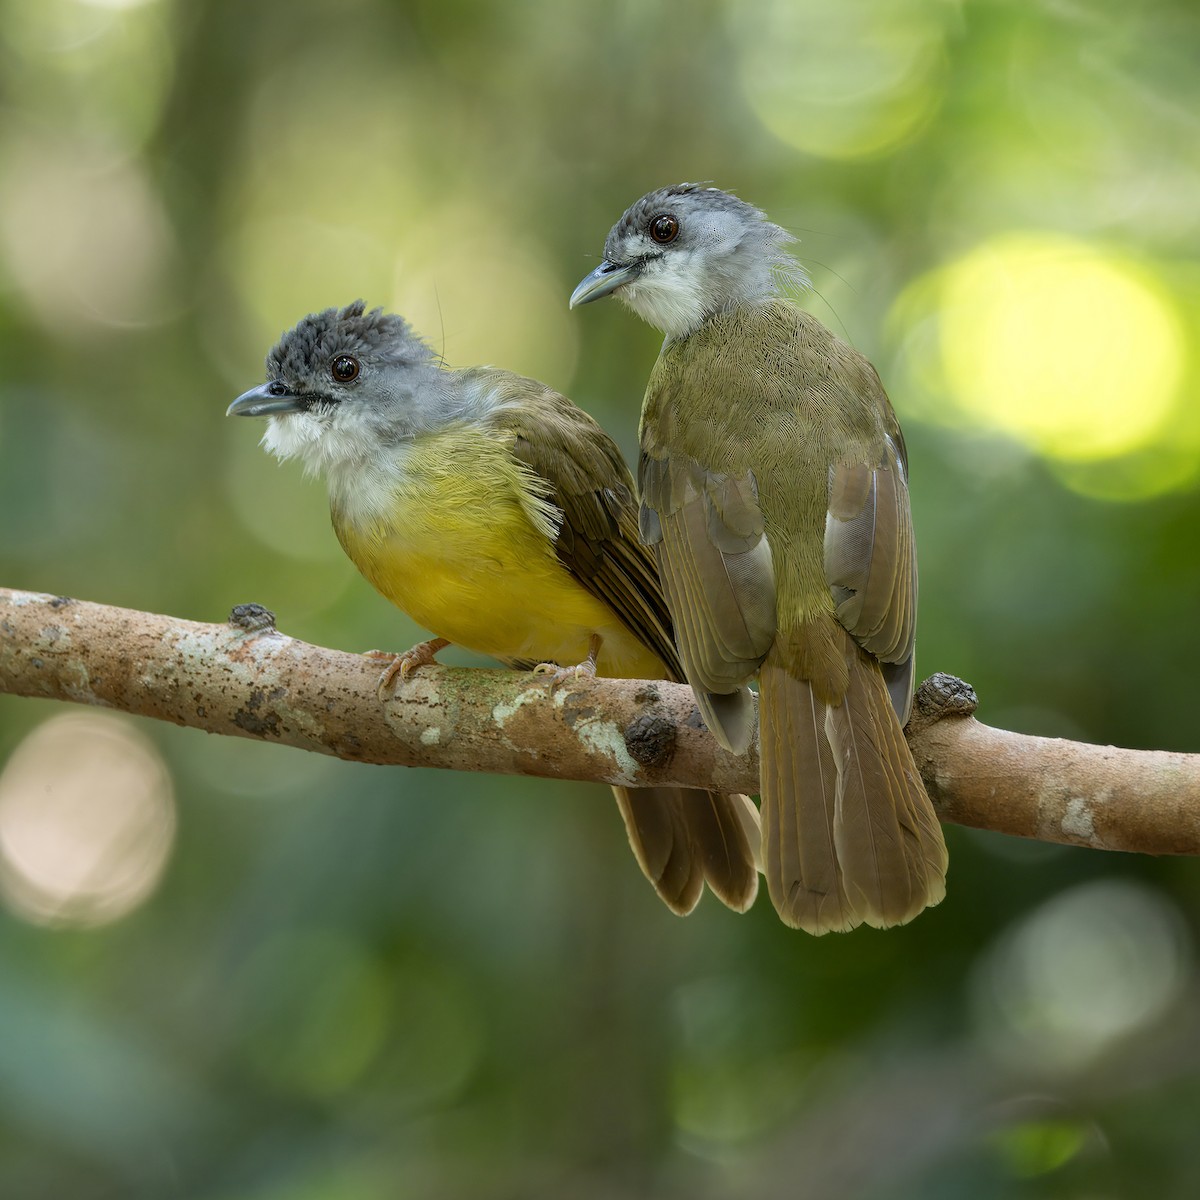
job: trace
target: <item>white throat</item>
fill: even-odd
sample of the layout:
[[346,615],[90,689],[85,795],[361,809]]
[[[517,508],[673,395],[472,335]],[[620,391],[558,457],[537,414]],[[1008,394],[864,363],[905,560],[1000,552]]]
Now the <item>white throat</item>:
[[306,475],[324,477],[331,503],[349,524],[366,529],[377,523],[391,511],[396,490],[404,481],[406,461],[411,453],[411,443],[401,441],[384,448],[363,422],[346,423],[349,427],[342,427],[326,413],[301,412],[271,418],[261,440],[262,446],[282,461],[294,458],[301,462]]
[[339,420],[339,412],[326,409],[273,416],[269,419],[261,441],[262,446],[281,461],[299,458],[307,475],[326,475],[332,470],[344,465],[368,461],[377,450],[378,443],[365,422]]
[[633,280],[616,291],[616,297],[647,323],[660,330],[670,339],[685,337],[699,327],[709,314],[706,310],[705,298],[693,279],[679,272],[662,271],[649,278]]

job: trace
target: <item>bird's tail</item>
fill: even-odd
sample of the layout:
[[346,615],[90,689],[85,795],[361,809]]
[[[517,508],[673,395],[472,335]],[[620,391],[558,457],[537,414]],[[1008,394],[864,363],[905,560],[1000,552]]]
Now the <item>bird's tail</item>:
[[847,683],[840,704],[821,698],[807,679],[800,678],[793,665],[802,660],[795,643],[781,634],[762,668],[760,678],[761,793],[764,871],[772,901],[784,922],[814,934],[851,929],[862,923],[882,928],[905,923],[944,897],[947,856],[942,831],[907,745],[878,664],[839,628],[835,637],[845,658]]
[[699,901],[705,881],[722,902],[739,913],[749,909],[756,895],[758,883],[758,853],[761,837],[757,808],[747,796],[673,787],[629,788],[613,787],[635,858],[663,901],[678,915],[687,915]]

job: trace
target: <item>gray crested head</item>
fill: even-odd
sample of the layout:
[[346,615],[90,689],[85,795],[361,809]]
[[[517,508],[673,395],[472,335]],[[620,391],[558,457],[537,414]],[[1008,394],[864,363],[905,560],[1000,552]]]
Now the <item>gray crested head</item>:
[[685,337],[711,316],[738,306],[762,301],[808,283],[804,272],[787,250],[794,237],[768,220],[763,212],[727,192],[697,184],[686,183],[653,190],[633,204],[613,227],[605,241],[603,264],[580,284],[571,298],[572,307],[611,293],[670,338]]
[[324,366],[341,354],[382,365],[421,362],[432,358],[432,352],[414,332],[403,317],[385,312],[381,307],[368,310],[361,298],[340,309],[331,308],[307,316],[283,334],[266,357],[267,378],[289,380],[324,375]]
[[447,387],[439,359],[402,317],[377,308],[368,310],[361,299],[342,308],[331,308],[306,316],[282,336],[266,358],[267,382],[243,394],[228,407],[231,414],[269,417],[262,445],[282,459],[300,457],[310,473],[377,457],[381,446],[398,444],[446,421]]

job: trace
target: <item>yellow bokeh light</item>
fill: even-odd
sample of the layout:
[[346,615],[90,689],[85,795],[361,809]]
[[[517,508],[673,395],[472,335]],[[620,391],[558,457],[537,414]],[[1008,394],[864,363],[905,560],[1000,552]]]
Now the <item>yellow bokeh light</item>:
[[852,0],[836,5],[817,0],[757,0],[729,5],[730,28],[739,49],[740,76],[748,101],[762,123],[779,139],[808,153],[834,159],[860,158],[887,152],[911,138],[932,114],[940,98],[944,13],[938,5],[901,0]]
[[947,266],[915,280],[895,302],[888,323],[904,343],[902,360],[909,379],[894,390],[907,392],[905,409],[923,419],[956,428],[980,428],[1006,434],[1042,456],[1068,487],[1090,497],[1130,502],[1189,486],[1200,473],[1200,419],[1185,401],[1191,372],[1187,332],[1178,303],[1154,272],[1081,241],[1042,231],[998,235]]
[[32,731],[12,754],[0,775],[0,898],[19,915],[38,924],[89,926],[107,924],[133,910],[151,894],[162,874],[173,842],[176,822],[172,784],[166,766],[153,745],[118,717],[80,712],[52,718]]
[[986,243],[944,271],[941,292],[939,341],[948,390],[969,412],[1056,458],[1087,460],[1121,455],[1157,439],[1177,397],[1184,361],[1184,339],[1170,299],[1135,270],[1079,242],[1050,236],[1011,235]]

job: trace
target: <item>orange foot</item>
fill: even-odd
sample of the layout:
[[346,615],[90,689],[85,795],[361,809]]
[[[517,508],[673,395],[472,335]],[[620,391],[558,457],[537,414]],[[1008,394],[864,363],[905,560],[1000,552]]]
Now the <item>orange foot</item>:
[[402,683],[407,681],[413,672],[421,667],[436,663],[435,655],[451,643],[446,639],[435,638],[416,645],[401,654],[396,655],[387,651],[373,650],[366,653],[365,657],[377,661],[385,661],[389,664],[381,675],[377,688],[377,693],[380,699],[386,699],[398,675]]
[[552,662],[538,663],[533,669],[534,674],[551,676],[549,683],[549,690],[552,695],[561,684],[569,680],[594,679],[597,674],[596,660],[602,643],[600,636],[594,633],[590,638],[588,656],[582,663],[569,667],[562,667]]

